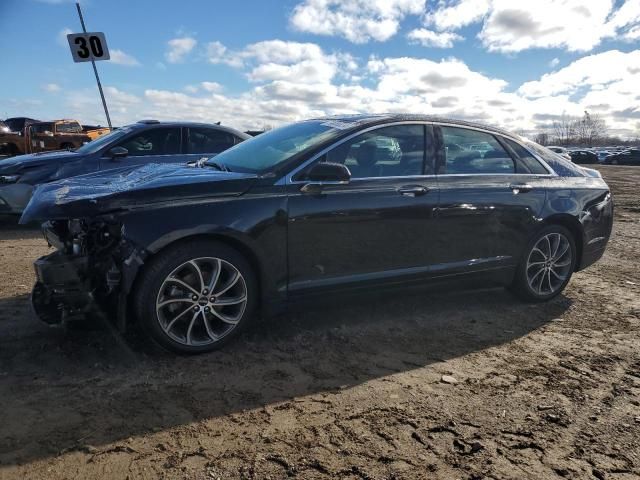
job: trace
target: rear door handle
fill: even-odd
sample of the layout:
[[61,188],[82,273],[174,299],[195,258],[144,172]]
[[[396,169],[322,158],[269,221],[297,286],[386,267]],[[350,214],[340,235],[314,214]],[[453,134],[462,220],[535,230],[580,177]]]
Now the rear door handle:
[[429,189],[423,186],[417,185],[411,185],[407,186],[399,187],[398,191],[401,195],[409,197],[413,197],[420,196],[424,195],[428,193]]
[[508,187],[513,191],[514,194],[531,192],[529,191],[533,190],[533,186],[529,184],[512,184]]

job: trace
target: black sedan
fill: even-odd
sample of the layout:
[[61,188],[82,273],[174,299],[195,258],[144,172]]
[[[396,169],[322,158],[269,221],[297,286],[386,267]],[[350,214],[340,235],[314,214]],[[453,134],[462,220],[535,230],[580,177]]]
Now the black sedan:
[[640,149],[636,148],[632,148],[623,152],[607,156],[602,163],[610,165],[640,165]]
[[595,164],[599,163],[597,154],[591,151],[587,150],[574,150],[569,152],[572,162],[578,164]]
[[286,125],[239,144],[195,168],[172,166],[126,167],[39,186],[21,220],[42,220],[45,237],[58,251],[36,261],[37,282],[31,300],[40,318],[50,324],[83,317],[95,303],[110,311],[120,327],[134,318],[158,344],[178,352],[195,353],[219,348],[238,334],[260,313],[268,316],[299,300],[334,300],[343,295],[448,283],[507,286],[524,301],[546,301],[562,292],[574,272],[588,267],[602,256],[611,233],[613,208],[610,190],[597,171],[582,168],[519,136],[486,126],[425,116],[383,115],[322,118]]

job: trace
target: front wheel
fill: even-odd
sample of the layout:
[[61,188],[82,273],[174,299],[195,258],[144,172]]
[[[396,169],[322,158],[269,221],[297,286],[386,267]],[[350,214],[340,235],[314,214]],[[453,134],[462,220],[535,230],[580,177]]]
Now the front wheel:
[[529,243],[526,251],[518,266],[512,286],[512,290],[521,298],[527,301],[545,301],[555,297],[562,292],[568,283],[575,269],[576,259],[576,252],[575,241],[570,231],[561,226],[555,225],[546,227],[533,238]]
[[245,258],[235,250],[219,242],[194,241],[183,243],[160,254],[143,273],[134,297],[136,314],[144,330],[161,346],[179,353],[201,353],[218,349],[240,333],[249,323],[257,302],[258,291],[254,273]]

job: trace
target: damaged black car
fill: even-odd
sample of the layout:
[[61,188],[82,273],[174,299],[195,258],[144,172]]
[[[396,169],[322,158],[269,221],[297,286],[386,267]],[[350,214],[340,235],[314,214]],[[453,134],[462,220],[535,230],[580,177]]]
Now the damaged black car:
[[107,311],[121,329],[130,321],[138,321],[150,338],[165,348],[184,353],[207,352],[228,343],[260,315],[272,315],[301,300],[333,301],[340,296],[425,286],[471,284],[506,286],[525,301],[546,301],[563,292],[573,273],[594,263],[602,256],[612,231],[613,205],[610,190],[597,171],[572,164],[545,148],[503,130],[467,122],[416,115],[375,115],[322,118],[295,123],[264,133],[193,167],[169,165],[127,167],[70,178],[38,187],[24,212],[21,222],[43,221],[44,236],[57,251],[36,261],[37,282],[32,293],[33,310],[47,323],[58,324],[72,319],[93,318],[88,313],[97,308]]

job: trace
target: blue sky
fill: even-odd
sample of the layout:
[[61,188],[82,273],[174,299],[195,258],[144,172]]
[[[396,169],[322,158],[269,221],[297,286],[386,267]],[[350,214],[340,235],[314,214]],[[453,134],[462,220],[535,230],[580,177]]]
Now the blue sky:
[[[540,0],[536,2],[511,0],[273,0],[228,2],[209,0],[162,1],[86,0],[82,4],[88,30],[105,32],[113,60],[97,64],[115,123],[121,124],[145,117],[218,121],[242,128],[263,127],[317,115],[351,112],[412,111],[470,118],[528,132],[549,128],[551,120],[562,115],[580,115],[585,109],[604,117],[612,131],[626,136],[640,135],[640,0]],[[63,33],[81,31],[74,3],[66,0],[1,0],[0,5],[0,28],[4,35],[3,73],[0,79],[0,117],[24,115],[42,118],[76,117],[87,123],[105,123],[90,64],[74,64]]]

